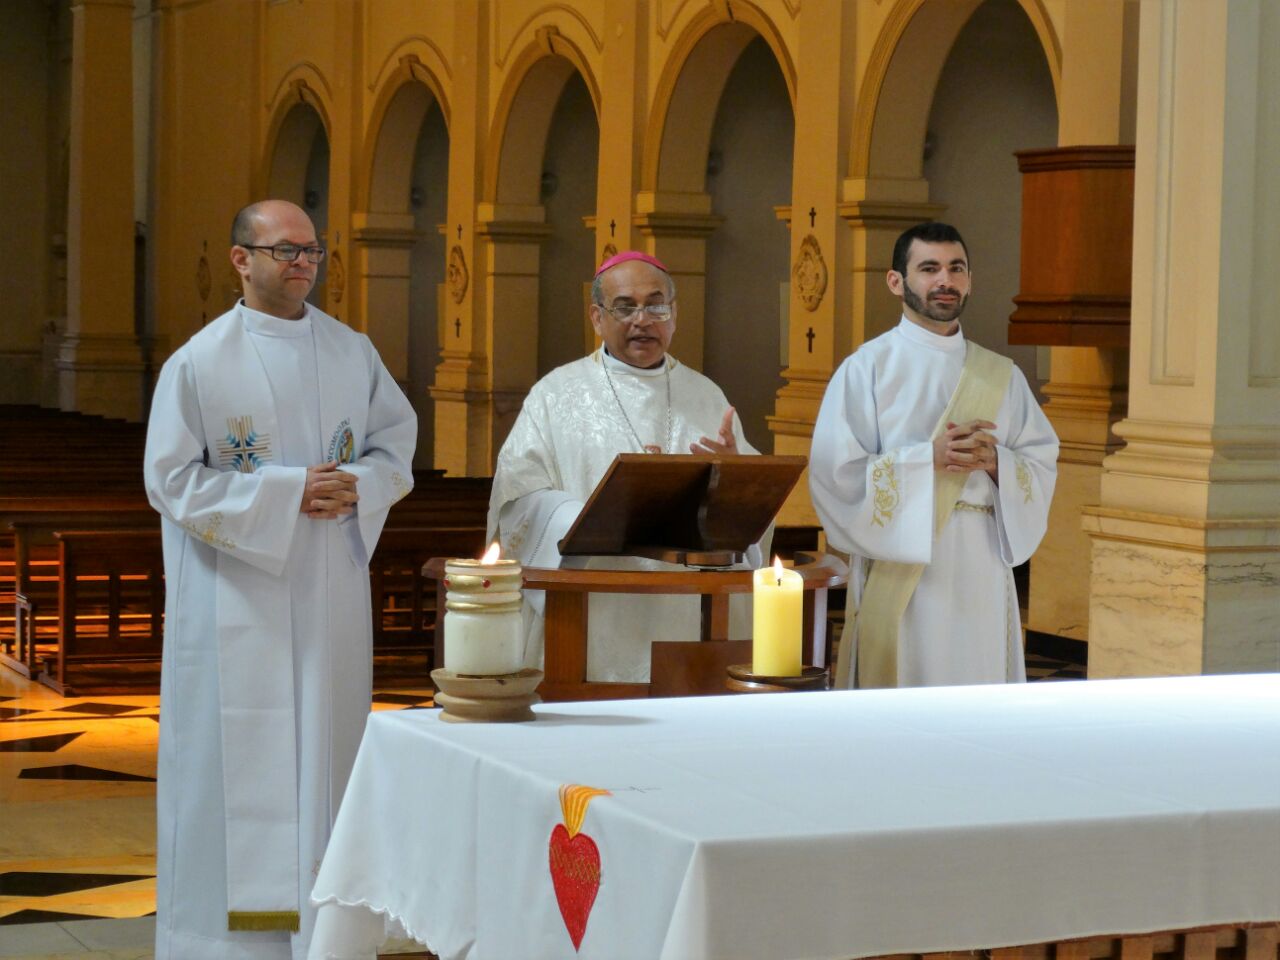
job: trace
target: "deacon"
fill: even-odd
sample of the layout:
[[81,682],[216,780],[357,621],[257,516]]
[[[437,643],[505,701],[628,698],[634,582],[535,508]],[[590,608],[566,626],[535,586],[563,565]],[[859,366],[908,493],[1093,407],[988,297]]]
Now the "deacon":
[[1021,372],[1011,361],[966,339],[959,323],[972,285],[966,246],[954,227],[931,221],[906,230],[895,245],[887,286],[902,300],[903,315],[897,327],[863,345],[842,363],[830,381],[814,430],[809,472],[811,498],[832,545],[851,554],[850,620],[837,664],[837,687],[863,688],[1025,681],[1018,603],[1010,568],[1027,560],[1043,537],[1055,482],[1058,441]]
[[270,199],[244,208],[233,221],[230,258],[243,283],[243,299],[193,337],[165,363],[154,393],[145,454],[145,483],[151,503],[162,515],[167,594],[161,692],[157,802],[158,806],[156,960],[269,960],[305,957],[314,918],[309,895],[363,730],[371,695],[371,623],[368,564],[390,506],[409,491],[417,422],[410,405],[367,339],[306,302],[325,251],[306,212],[290,203]]
[[[524,566],[558,567],[561,559],[557,546],[616,456],[621,453],[756,453],[743,436],[737,416],[716,384],[666,353],[676,327],[676,290],[672,277],[658,258],[630,250],[607,259],[595,273],[589,317],[603,344],[590,355],[552,371],[533,386],[497,460],[488,520],[490,538],[500,537],[505,555],[518,557]],[[591,594],[589,598],[587,680],[648,682],[652,639],[698,638],[701,627],[698,597]],[[543,592],[525,590],[526,664],[540,667],[543,653]],[[657,561],[627,557],[589,558],[588,566],[642,570],[684,569]],[[749,601],[735,596],[730,606],[730,632],[744,638],[750,635]],[[756,568],[763,563],[759,544],[749,549],[747,563]]]

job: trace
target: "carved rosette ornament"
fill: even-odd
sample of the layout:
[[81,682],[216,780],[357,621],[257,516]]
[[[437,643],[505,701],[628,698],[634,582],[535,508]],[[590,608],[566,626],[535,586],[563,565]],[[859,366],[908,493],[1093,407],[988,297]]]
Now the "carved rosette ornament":
[[447,266],[447,283],[454,303],[462,303],[467,291],[469,282],[469,275],[463,251],[460,245],[454,245],[450,251]]
[[808,234],[802,241],[799,253],[792,270],[792,278],[802,304],[808,311],[814,311],[821,303],[828,285],[828,272],[817,239],[813,234]]
[[345,289],[345,271],[340,252],[335,250],[329,258],[329,265],[327,275],[327,283],[330,296],[335,304],[341,302]]

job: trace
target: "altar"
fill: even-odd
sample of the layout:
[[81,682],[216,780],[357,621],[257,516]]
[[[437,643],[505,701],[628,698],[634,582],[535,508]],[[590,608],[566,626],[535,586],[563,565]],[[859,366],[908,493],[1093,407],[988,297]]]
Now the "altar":
[[371,717],[312,899],[323,905],[311,956],[366,957],[388,916],[446,960],[694,958],[847,958],[1040,944],[1074,938],[1250,923],[1266,925],[1272,958],[1280,912],[1280,674],[554,704],[539,705],[537,722],[501,725],[441,723],[436,711],[383,712]]

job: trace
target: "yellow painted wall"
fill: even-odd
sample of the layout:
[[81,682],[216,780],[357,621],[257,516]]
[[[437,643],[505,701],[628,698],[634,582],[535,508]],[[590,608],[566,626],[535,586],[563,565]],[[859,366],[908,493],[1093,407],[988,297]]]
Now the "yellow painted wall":
[[[555,96],[570,72],[583,76],[601,127],[594,248],[643,246],[671,259],[681,273],[682,313],[677,354],[702,366],[708,246],[719,221],[705,176],[705,155],[723,86],[744,45],[761,36],[776,60],[796,117],[795,141],[760,144],[792,155],[791,197],[823,213],[811,230],[791,230],[791,258],[808,232],[818,237],[829,273],[827,292],[815,312],[803,311],[793,291],[787,347],[793,360],[777,398],[766,398],[771,431],[802,448],[829,370],[865,336],[867,313],[884,313],[882,240],[928,206],[917,159],[901,188],[883,181],[869,189],[906,204],[903,223],[875,230],[846,209],[861,136],[870,139],[881,84],[903,41],[945,19],[954,34],[963,23],[949,0],[589,0],[552,4],[536,0],[243,0],[159,0],[149,19],[154,79],[148,209],[155,330],[170,351],[232,303],[238,291],[226,258],[226,232],[234,210],[267,192],[278,156],[304,154],[310,143],[279,146],[291,111],[304,103],[321,118],[330,151],[325,234],[331,253],[320,295],[327,310],[369,334],[407,387],[409,341],[407,316],[388,323],[385,305],[407,303],[410,253],[423,230],[406,204],[386,201],[404,193],[398,181],[375,202],[374,179],[392,175],[377,153],[379,142],[407,150],[408,135],[379,139],[404,85],[418,85],[440,104],[450,134],[445,258],[458,257],[467,282],[445,292],[440,361],[429,399],[415,395],[419,409],[435,409],[436,463],[455,472],[485,473],[537,367],[523,358],[524,341],[537,342],[537,268],[544,215],[536,190],[552,107],[539,98]],[[1061,4],[1020,0],[1045,47],[1055,86],[1060,68],[1055,25],[1062,17]],[[924,125],[933,90],[923,89],[910,124]]]
[[0,30],[0,90],[4,91],[4,108],[0,110],[0,184],[23,185],[23,189],[5,189],[6,227],[0,234],[0,323],[0,362],[8,374],[0,378],[0,402],[29,402],[38,394],[41,334],[49,310],[50,242],[48,199],[55,161],[48,138],[52,91],[45,79],[50,75],[54,21],[47,4],[38,0],[18,0],[7,10],[4,29]]

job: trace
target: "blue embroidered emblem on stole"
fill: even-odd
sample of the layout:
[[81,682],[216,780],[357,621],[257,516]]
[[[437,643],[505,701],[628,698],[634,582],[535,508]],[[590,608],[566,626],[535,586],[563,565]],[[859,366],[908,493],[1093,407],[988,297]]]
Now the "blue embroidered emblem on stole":
[[269,435],[255,432],[251,416],[233,417],[227,419],[228,431],[226,437],[217,443],[219,463],[223,467],[246,473],[252,473],[258,468],[270,462],[271,454]]

